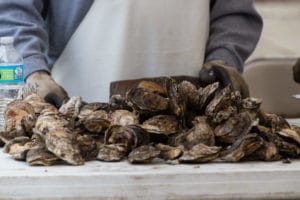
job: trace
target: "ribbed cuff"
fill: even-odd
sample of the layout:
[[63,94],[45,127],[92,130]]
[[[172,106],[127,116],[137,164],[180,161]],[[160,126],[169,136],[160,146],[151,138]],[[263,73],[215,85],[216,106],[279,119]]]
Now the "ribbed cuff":
[[45,71],[49,73],[50,73],[50,71],[47,66],[46,62],[42,56],[29,56],[31,57],[24,58],[24,73],[25,79],[31,74],[34,72],[39,71]]
[[241,73],[243,72],[243,65],[242,61],[241,61],[236,57],[234,53],[229,50],[225,48],[219,48],[215,50],[208,55],[207,56],[205,60],[205,62],[208,62],[214,60],[220,60],[224,61],[227,65],[234,67]]

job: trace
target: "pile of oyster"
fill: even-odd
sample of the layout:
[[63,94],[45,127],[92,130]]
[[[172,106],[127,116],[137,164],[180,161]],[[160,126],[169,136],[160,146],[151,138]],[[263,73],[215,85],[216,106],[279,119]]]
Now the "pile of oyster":
[[263,112],[260,108],[262,101],[253,97],[243,99],[238,91],[232,91],[230,86],[223,88],[217,82],[204,87],[197,87],[188,81],[176,82],[170,78],[166,78],[165,84],[159,84],[149,81],[142,81],[136,86],[127,91],[125,96],[113,95],[108,103],[95,102],[86,104],[80,97],[73,97],[58,109],[47,103],[37,95],[33,93],[20,100],[16,100],[8,104],[5,114],[6,125],[4,131],[0,133],[0,138],[4,146],[3,150],[17,160],[25,161],[30,165],[52,165],[66,163],[73,165],[82,165],[86,161],[94,160],[109,161],[119,161],[126,159],[131,163],[149,163],[154,159],[174,163],[201,163],[215,161],[234,162],[252,160],[273,161],[285,158],[297,158],[300,154],[300,141],[299,128],[291,126],[283,117]]

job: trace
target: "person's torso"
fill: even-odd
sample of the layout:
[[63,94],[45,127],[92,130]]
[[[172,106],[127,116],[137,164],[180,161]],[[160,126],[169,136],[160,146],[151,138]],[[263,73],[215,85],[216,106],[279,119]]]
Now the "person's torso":
[[54,77],[56,81],[66,88],[71,95],[79,95],[89,100],[107,99],[109,86],[109,82],[122,79],[127,79],[158,76],[187,75],[197,75],[203,63],[205,48],[208,36],[209,22],[209,0],[150,0],[96,0],[83,21],[72,36],[62,54],[56,63],[52,71]]
[[74,0],[70,1],[66,0],[48,0],[46,4],[48,7],[47,12],[46,23],[47,29],[49,32],[49,47],[47,53],[47,60],[50,67],[52,67],[53,64],[57,59],[62,52],[70,38],[73,34],[89,10],[94,1],[95,0]]

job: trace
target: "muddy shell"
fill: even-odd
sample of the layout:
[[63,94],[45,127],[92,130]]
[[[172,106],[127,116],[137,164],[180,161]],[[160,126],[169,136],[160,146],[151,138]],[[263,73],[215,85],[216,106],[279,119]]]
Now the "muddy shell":
[[155,116],[150,118],[142,123],[141,127],[145,130],[149,132],[154,133],[168,135],[174,134],[180,130],[181,128],[178,119],[173,115],[157,115]]
[[82,165],[84,164],[84,160],[81,155],[79,146],[77,142],[76,135],[71,133],[64,129],[56,129],[46,133],[45,137],[45,141],[47,149],[61,159],[72,165]]
[[11,140],[5,144],[3,151],[6,153],[10,154],[12,157],[13,158],[17,160],[24,160],[26,159],[26,155],[27,153],[30,149],[32,145],[30,138],[21,136],[22,137],[17,137]]
[[98,147],[96,142],[92,136],[90,135],[77,135],[77,137],[76,139],[79,146],[81,156],[82,156],[85,161],[93,160],[97,157],[98,151]]
[[187,151],[184,151],[183,155],[179,158],[179,161],[183,163],[203,163],[212,161],[216,159],[219,155],[221,148],[221,147],[212,146],[208,146],[204,144],[200,143],[196,145],[192,147],[193,148]]
[[110,119],[111,125],[119,125],[123,126],[132,125],[137,125],[139,122],[138,116],[134,113],[127,110],[114,110],[110,115]]
[[27,153],[26,157],[26,161],[29,165],[34,166],[49,166],[54,165],[60,163],[61,160],[56,156],[45,148],[37,148],[35,149],[30,149]]
[[156,113],[160,112],[165,111],[168,109],[169,104],[169,100],[168,98],[161,95],[152,91],[147,90],[143,88],[133,88],[127,92],[126,96],[126,100],[127,104],[135,110],[140,113],[144,113],[148,114],[149,113]]
[[150,141],[150,137],[148,133],[138,126],[132,125],[127,126],[113,125],[105,132],[105,144],[124,144],[129,152],[130,151],[133,150],[132,149],[144,144],[148,144]]
[[144,145],[137,148],[136,147],[133,151],[132,150],[128,156],[128,161],[131,163],[150,163],[153,159],[158,157],[160,154],[160,150],[150,145]]
[[182,155],[183,151],[183,147],[175,147],[159,143],[160,144],[155,145],[156,148],[160,150],[159,158],[161,158],[165,160],[174,160],[178,158]]
[[202,143],[208,146],[215,146],[215,138],[214,133],[210,126],[207,122],[205,117],[196,117],[193,121],[194,126],[185,133],[184,134],[180,134],[176,139],[175,137],[175,144],[176,146],[183,145],[186,149],[190,149],[194,146],[200,143]]
[[122,144],[112,144],[108,145],[102,145],[99,150],[97,157],[98,160],[109,162],[120,161],[125,157],[127,153],[127,149],[126,145]]
[[221,159],[225,161],[233,162],[237,162],[241,160],[243,158],[249,155],[250,155],[263,145],[263,140],[261,137],[254,133],[248,133],[250,134],[243,135],[238,138],[229,149],[223,152],[222,153]]
[[235,142],[240,136],[246,134],[251,130],[253,123],[250,116],[248,112],[238,113],[237,115],[230,118],[225,122],[224,123],[219,125],[215,128],[214,133],[218,141],[225,144],[231,144]]
[[99,110],[92,112],[90,115],[83,119],[82,118],[82,123],[87,130],[91,132],[96,133],[104,132],[110,125],[109,116],[107,112],[103,110]]

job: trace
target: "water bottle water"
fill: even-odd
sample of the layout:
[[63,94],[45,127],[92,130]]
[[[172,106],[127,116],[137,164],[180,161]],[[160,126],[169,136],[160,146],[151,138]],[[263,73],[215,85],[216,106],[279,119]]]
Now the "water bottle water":
[[0,37],[0,131],[4,130],[5,121],[4,116],[4,112],[8,103],[15,99],[20,98],[21,91],[24,85],[24,73],[23,60],[21,55],[17,51],[14,47],[13,42],[14,44],[14,37]]

